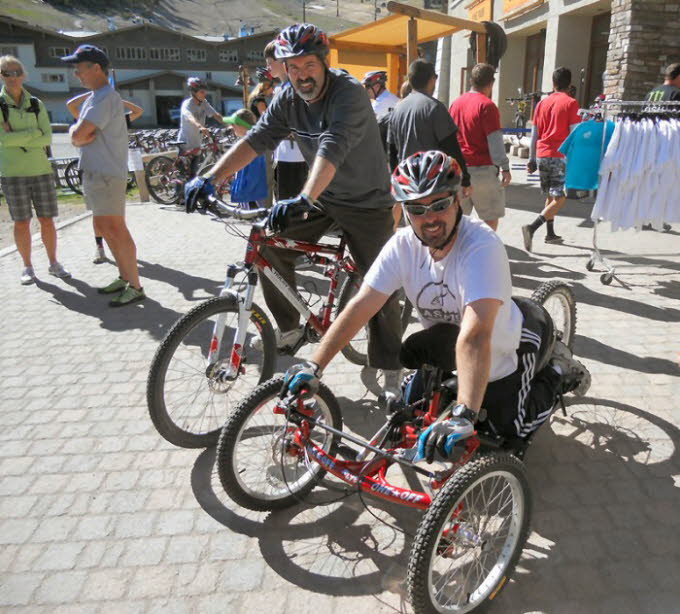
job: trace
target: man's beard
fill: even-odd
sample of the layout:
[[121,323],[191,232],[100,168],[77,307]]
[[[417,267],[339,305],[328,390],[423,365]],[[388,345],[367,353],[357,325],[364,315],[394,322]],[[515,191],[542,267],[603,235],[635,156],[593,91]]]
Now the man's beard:
[[[313,100],[319,96],[320,88],[316,80],[310,77],[306,79],[302,80],[299,79],[294,82],[294,87],[299,96],[305,100]],[[311,87],[303,87],[307,85],[311,85]]]

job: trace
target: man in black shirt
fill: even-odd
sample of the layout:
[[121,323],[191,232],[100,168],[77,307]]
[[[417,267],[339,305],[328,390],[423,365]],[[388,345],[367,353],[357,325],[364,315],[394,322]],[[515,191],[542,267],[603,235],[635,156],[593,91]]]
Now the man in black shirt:
[[654,102],[675,101],[680,101],[680,63],[673,63],[666,68],[664,75],[665,79],[663,84],[655,88],[648,93],[646,97],[646,101]]

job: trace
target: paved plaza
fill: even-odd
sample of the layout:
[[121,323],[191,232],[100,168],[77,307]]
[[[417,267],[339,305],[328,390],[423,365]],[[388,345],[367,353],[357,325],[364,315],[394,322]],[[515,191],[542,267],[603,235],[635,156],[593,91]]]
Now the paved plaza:
[[[302,505],[271,515],[240,510],[223,493],[213,466],[214,450],[178,450],[159,436],[148,418],[145,393],[149,362],[167,330],[186,310],[219,292],[227,263],[243,259],[244,241],[226,235],[221,225],[197,214],[191,216],[153,204],[129,206],[129,224],[137,243],[141,275],[149,300],[117,311],[95,290],[116,276],[113,264],[92,265],[93,235],[89,217],[59,230],[60,259],[73,273],[73,280],[49,278],[44,250],[37,247],[34,260],[39,283],[25,288],[19,284],[21,261],[15,252],[0,257],[2,333],[0,343],[0,612],[41,614],[210,613],[326,614],[411,612],[404,593],[405,565],[420,513],[367,499],[372,515],[356,495],[333,502],[334,491],[319,489],[310,498],[319,505]],[[522,249],[520,226],[532,220],[542,200],[535,186],[516,184],[508,188],[508,215],[501,221],[500,234],[507,246],[516,294],[528,295],[543,280],[562,279],[571,283],[579,305],[575,350],[592,372],[593,384],[586,400],[569,399],[568,418],[557,413],[538,435],[525,458],[533,494],[532,532],[514,577],[489,612],[508,614],[677,614],[680,610],[680,422],[677,355],[680,350],[680,230],[610,233],[604,225],[598,235],[599,246],[617,258],[617,280],[602,286],[599,273],[585,271],[593,236],[589,205],[571,200],[555,229],[566,238],[564,245],[544,245],[542,228],[536,235],[534,254]],[[339,357],[327,371],[325,380],[339,398],[348,429],[366,436],[382,419],[373,394],[362,385],[360,369]]]

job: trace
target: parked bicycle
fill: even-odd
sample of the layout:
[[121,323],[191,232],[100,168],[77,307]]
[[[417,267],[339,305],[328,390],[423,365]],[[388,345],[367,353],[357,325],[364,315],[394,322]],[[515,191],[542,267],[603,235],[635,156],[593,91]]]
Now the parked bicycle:
[[516,106],[516,110],[513,122],[513,127],[517,129],[526,130],[527,123],[536,104],[540,101],[541,97],[548,94],[543,92],[535,92],[523,94],[521,88],[518,88],[519,97],[513,98],[505,98],[506,102],[512,106]]
[[[407,588],[415,614],[469,612],[495,598],[514,570],[530,531],[531,491],[522,460],[532,438],[503,439],[484,426],[483,414],[475,432],[455,443],[453,459],[445,461],[441,470],[417,464],[417,441],[422,430],[449,416],[457,397],[457,379],[449,364],[440,363],[442,353],[433,347],[422,365],[422,345],[416,332],[405,341],[401,356],[419,356],[419,364],[406,364],[411,368],[424,368],[426,383],[424,396],[413,404],[393,406],[384,425],[367,441],[343,431],[342,415],[337,400],[328,387],[321,382],[318,392],[309,399],[289,394],[282,398],[283,376],[262,383],[232,411],[221,432],[216,455],[219,478],[228,496],[236,503],[251,510],[264,511],[282,509],[298,503],[319,483],[326,471],[356,490],[391,502],[425,511],[414,539],[408,563]],[[557,338],[570,345],[574,338],[576,307],[571,289],[560,281],[540,285],[531,299],[514,298],[522,312],[540,313],[548,328],[537,358],[537,372],[548,363]],[[387,472],[397,464],[427,479],[425,491],[404,488],[388,481]],[[341,459],[338,454],[341,439],[359,446],[359,451],[343,446]],[[541,303],[553,308],[555,319],[539,307]]]
[[[162,155],[154,157],[146,166],[146,182],[151,197],[157,202],[163,204],[177,204],[181,202],[184,184],[193,177],[193,159],[199,157],[198,171],[199,175],[213,165],[233,142],[233,138],[225,134],[220,130],[211,130],[201,147],[179,152],[175,158]],[[228,192],[230,183],[226,180],[215,186],[219,196],[223,196]],[[178,146],[183,145],[184,141],[172,141],[171,145]]]
[[[219,431],[230,410],[260,383],[271,378],[274,372],[277,351],[273,328],[268,314],[253,301],[259,275],[267,277],[290,304],[294,306],[306,323],[303,338],[287,353],[294,354],[304,342],[316,343],[329,328],[333,320],[357,292],[361,282],[356,266],[346,251],[346,240],[341,236],[337,244],[296,241],[269,234],[264,225],[268,209],[245,210],[210,196],[206,213],[225,222],[225,229],[233,235],[247,240],[244,262],[228,266],[224,285],[218,297],[210,299],[195,307],[174,324],[162,342],[151,364],[147,387],[147,402],[150,416],[159,433],[169,442],[182,447],[206,447],[217,443]],[[315,314],[315,291],[306,292],[306,299],[284,281],[260,251],[262,247],[282,247],[299,252],[309,263],[323,267],[323,274],[329,281],[328,293]],[[360,366],[367,363],[367,331],[361,330],[343,351],[347,359]],[[254,221],[248,235],[234,221]],[[409,305],[402,308],[402,326],[407,325],[411,310]]]
[[[79,167],[79,159],[72,159],[66,166],[64,170],[64,180],[69,189],[77,194],[82,195],[82,173]],[[129,192],[137,185],[134,172],[129,172],[128,177],[126,191]]]

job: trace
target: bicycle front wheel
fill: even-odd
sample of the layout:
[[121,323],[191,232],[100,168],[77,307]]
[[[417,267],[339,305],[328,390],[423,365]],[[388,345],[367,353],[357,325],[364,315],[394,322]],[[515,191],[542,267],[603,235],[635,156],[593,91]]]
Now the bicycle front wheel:
[[[273,376],[276,353],[275,339],[271,325],[261,309],[254,303],[247,329],[240,372],[233,380],[224,377],[230,365],[232,346],[238,321],[238,308],[233,297],[219,297],[207,301],[192,309],[175,324],[165,337],[152,362],[147,383],[147,401],[150,417],[159,433],[169,442],[181,447],[192,448],[207,447],[217,443],[219,432],[230,411],[259,384]],[[210,349],[219,343],[219,352],[209,361]],[[261,339],[261,343],[255,342],[256,338]]]
[[524,467],[518,459],[508,454],[491,454],[476,458],[456,472],[439,493],[421,521],[413,545],[408,565],[407,582],[409,595],[415,614],[464,614],[495,598],[516,566],[529,533],[531,506],[530,490]]
[[179,171],[174,162],[169,156],[157,156],[152,159],[145,168],[145,175],[147,187],[152,198],[157,202],[163,204],[173,204],[179,202],[180,198],[180,188],[181,184]]
[[544,307],[552,319],[558,337],[572,352],[575,335],[576,325],[576,301],[571,287],[565,282],[555,280],[541,283],[532,294],[531,299]]
[[[264,383],[253,391],[230,415],[221,433],[217,450],[217,467],[222,486],[233,501],[245,508],[258,511],[268,511],[288,507],[297,503],[315,487],[325,473],[321,465],[306,457],[304,451],[293,442],[298,426],[288,422],[285,415],[273,412],[283,384],[283,377],[279,376]],[[338,430],[342,430],[342,417],[337,401],[329,389],[321,382],[319,390],[313,398],[305,402],[305,407],[312,410],[315,419]],[[317,426],[310,426],[309,439],[328,454],[334,455],[339,438]]]

